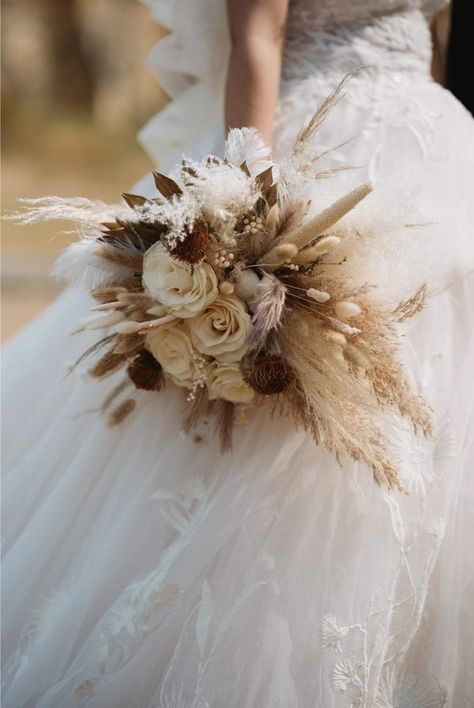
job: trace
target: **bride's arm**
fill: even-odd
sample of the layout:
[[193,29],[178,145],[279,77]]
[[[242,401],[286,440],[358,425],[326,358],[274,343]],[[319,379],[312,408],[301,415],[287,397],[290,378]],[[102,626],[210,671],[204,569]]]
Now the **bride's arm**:
[[247,126],[256,127],[267,141],[271,143],[274,110],[278,96],[281,67],[281,56],[288,5],[288,0],[227,0],[228,13],[232,48],[229,64],[226,88],[225,117],[227,128]]
[[443,86],[445,85],[445,81],[443,61],[441,51],[437,28],[437,21],[435,17],[430,26],[432,41],[432,52],[431,73],[434,80],[435,81]]

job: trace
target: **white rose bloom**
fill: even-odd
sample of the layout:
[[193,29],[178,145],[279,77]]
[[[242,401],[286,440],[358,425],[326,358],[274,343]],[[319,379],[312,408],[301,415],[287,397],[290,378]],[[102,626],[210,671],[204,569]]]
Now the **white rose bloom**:
[[164,371],[177,385],[191,388],[196,374],[196,364],[193,355],[193,346],[186,328],[179,320],[158,326],[155,331],[148,334],[146,338],[145,346],[160,363]]
[[248,403],[254,398],[254,391],[244,381],[239,365],[235,363],[215,362],[210,365],[208,372],[207,383],[210,399],[221,398],[225,399],[234,403]]
[[232,362],[240,360],[248,349],[247,339],[252,326],[250,317],[241,300],[234,296],[219,296],[209,305],[192,319],[189,323],[193,343],[199,352],[215,357],[221,361]]
[[143,284],[146,291],[160,302],[170,311],[177,316],[183,318],[190,318],[214,300],[218,293],[218,287],[217,278],[213,269],[208,263],[202,263],[193,267],[172,257],[163,244],[159,242],[153,246],[145,253],[143,267]]

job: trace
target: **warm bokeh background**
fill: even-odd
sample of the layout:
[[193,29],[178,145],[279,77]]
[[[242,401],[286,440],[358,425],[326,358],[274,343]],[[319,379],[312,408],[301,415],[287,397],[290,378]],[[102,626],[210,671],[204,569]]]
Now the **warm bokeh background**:
[[[137,142],[136,133],[149,117],[158,111],[166,99],[150,72],[144,65],[146,55],[163,32],[151,19],[147,7],[134,0],[2,0],[3,13],[2,86],[3,119],[2,134],[2,206],[4,210],[16,209],[18,197],[35,197],[53,194],[64,196],[83,196],[114,201],[152,166]],[[71,237],[60,233],[61,224],[20,227],[4,222],[2,232],[2,340],[6,339],[42,309],[58,292],[59,287],[49,276],[53,261]],[[441,21],[441,34],[446,35],[447,12]]]
[[[16,209],[18,196],[34,197],[52,194],[67,196],[77,195],[114,201],[152,167],[136,139],[137,130],[163,105],[165,97],[144,62],[147,54],[163,32],[151,19],[146,6],[134,0],[3,0],[2,99],[2,209]],[[23,227],[3,222],[2,230],[2,340],[6,339],[38,312],[57,294],[59,286],[50,278],[52,262],[71,237],[57,232],[64,226],[55,224]]]

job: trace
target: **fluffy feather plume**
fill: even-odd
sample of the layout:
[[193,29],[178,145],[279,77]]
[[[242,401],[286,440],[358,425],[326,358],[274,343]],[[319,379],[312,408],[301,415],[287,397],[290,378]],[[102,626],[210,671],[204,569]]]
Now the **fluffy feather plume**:
[[251,176],[256,176],[263,172],[268,168],[272,166],[272,161],[271,150],[255,128],[234,128],[229,131],[226,143],[225,154],[225,158],[230,164],[240,167],[244,162]]
[[125,282],[133,273],[133,269],[126,265],[115,263],[98,255],[97,242],[90,240],[83,240],[72,244],[63,252],[56,262],[53,273],[58,279],[66,280],[87,290],[92,290],[110,284],[119,284]]
[[271,331],[278,328],[280,326],[284,308],[286,293],[286,287],[282,282],[273,276],[268,275],[264,277],[267,282],[260,286],[263,292],[254,309],[252,320],[253,326],[249,338],[249,342],[252,347],[257,347],[262,345]]

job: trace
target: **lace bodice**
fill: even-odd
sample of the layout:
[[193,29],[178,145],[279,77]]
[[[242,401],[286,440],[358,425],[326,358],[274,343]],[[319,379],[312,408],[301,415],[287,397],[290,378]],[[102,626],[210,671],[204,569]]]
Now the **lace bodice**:
[[280,99],[276,120],[276,146],[284,152],[296,137],[289,126],[288,116],[296,113],[303,118],[330,93],[345,75],[354,72],[345,100],[360,109],[361,123],[358,134],[362,132],[375,148],[371,152],[369,174],[372,178],[376,175],[377,146],[386,127],[407,126],[424,152],[429,151],[435,119],[425,106],[426,100],[420,95],[420,86],[428,87],[432,83],[430,75],[432,51],[429,19],[446,4],[445,0],[291,0],[287,22]]
[[364,65],[394,71],[404,70],[425,72],[429,69],[431,56],[431,43],[427,19],[445,4],[443,0],[294,0],[290,4],[287,28],[284,70],[284,79],[292,78],[296,66],[298,78],[303,78],[301,67],[307,74],[310,66],[312,72],[322,69],[327,71],[347,72]]
[[446,4],[446,0],[291,0],[290,5],[290,17],[296,17],[305,14],[313,17],[312,25],[322,30],[337,26],[353,24],[367,24],[380,17],[392,14],[417,10],[422,12],[425,16],[429,17],[439,11],[442,6]]

